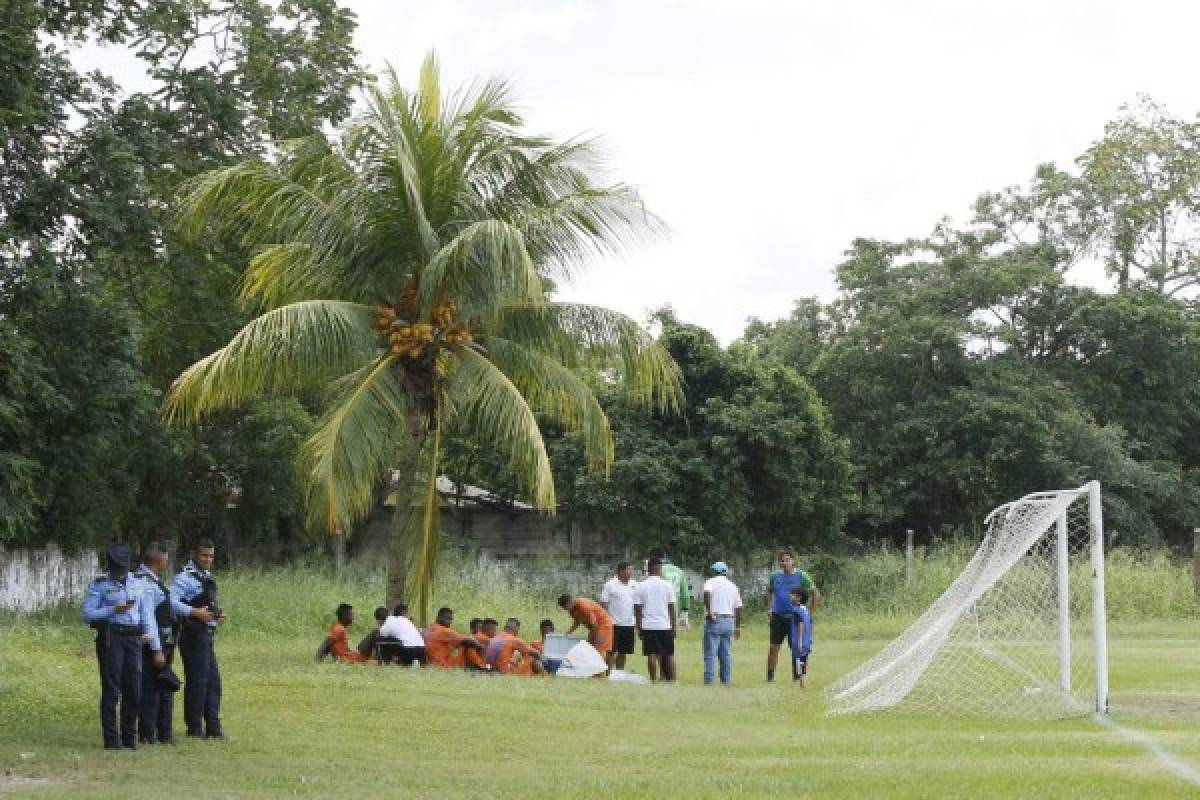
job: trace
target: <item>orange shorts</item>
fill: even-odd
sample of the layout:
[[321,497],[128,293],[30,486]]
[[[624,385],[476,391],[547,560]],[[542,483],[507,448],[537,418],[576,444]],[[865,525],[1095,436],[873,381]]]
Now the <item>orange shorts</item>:
[[606,625],[602,626],[597,626],[589,637],[589,642],[596,650],[602,654],[610,652],[614,644],[614,630],[612,625]]

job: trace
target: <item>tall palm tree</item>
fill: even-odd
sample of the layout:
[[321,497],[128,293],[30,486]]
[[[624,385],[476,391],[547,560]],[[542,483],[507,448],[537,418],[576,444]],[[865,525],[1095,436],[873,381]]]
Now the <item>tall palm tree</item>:
[[443,98],[436,59],[431,54],[422,65],[417,91],[409,91],[389,72],[387,88],[370,88],[368,109],[334,141],[319,135],[288,144],[274,162],[252,160],[205,174],[185,187],[179,217],[188,232],[237,236],[256,253],[247,265],[241,292],[262,311],[221,349],[192,365],[174,382],[163,411],[175,423],[193,422],[206,413],[270,393],[323,392],[324,414],[300,453],[310,526],[341,534],[372,509],[382,478],[393,468],[402,480],[392,523],[386,600],[409,599],[427,618],[440,538],[436,489],[443,435],[449,423],[504,456],[537,509],[553,511],[556,493],[537,415],[581,433],[591,468],[607,471],[614,456],[607,417],[575,367],[598,365],[645,406],[677,411],[681,395],[679,371],[669,356],[631,319],[600,307],[547,301],[547,280],[566,277],[588,256],[620,249],[656,226],[632,188],[597,182],[594,143],[526,135],[505,83],[492,80]]

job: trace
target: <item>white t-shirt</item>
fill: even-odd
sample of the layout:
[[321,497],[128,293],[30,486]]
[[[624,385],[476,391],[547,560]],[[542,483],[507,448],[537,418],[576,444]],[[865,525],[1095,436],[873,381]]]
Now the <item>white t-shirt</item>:
[[735,610],[743,606],[740,592],[736,585],[724,575],[718,575],[707,580],[703,586],[703,592],[710,594],[709,607],[712,612],[719,615],[733,615]]
[[388,616],[381,627],[379,632],[381,637],[396,639],[400,640],[402,645],[406,647],[420,647],[425,645],[423,637],[415,625],[408,617],[400,616]]
[[675,591],[672,585],[658,576],[650,575],[639,584],[635,594],[634,604],[642,606],[642,630],[671,630],[672,626],[668,605],[675,603]]
[[600,602],[605,603],[615,626],[631,626],[635,625],[634,604],[635,595],[639,585],[637,581],[631,579],[629,583],[622,583],[618,578],[614,577],[605,583],[600,596]]

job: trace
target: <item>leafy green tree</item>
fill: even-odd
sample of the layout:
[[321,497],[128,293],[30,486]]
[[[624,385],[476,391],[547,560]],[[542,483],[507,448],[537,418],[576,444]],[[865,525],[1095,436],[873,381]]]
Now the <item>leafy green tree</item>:
[[853,499],[845,443],[833,433],[829,415],[810,384],[790,367],[766,363],[744,348],[723,349],[708,330],[681,322],[668,309],[653,316],[662,329],[660,341],[679,365],[688,390],[686,418],[642,415],[617,393],[603,392],[600,399],[613,424],[618,454],[609,479],[587,473],[582,467],[581,447],[569,437],[555,443],[552,454],[568,512],[588,525],[615,532],[632,546],[643,547],[666,544],[677,558],[693,563],[776,544],[827,544],[835,540]]
[[18,282],[10,282],[0,302],[0,312],[11,348],[6,355],[3,399],[0,403],[0,458],[13,466],[3,481],[3,492],[13,504],[3,516],[5,537],[20,544],[36,543],[47,530],[65,547],[101,541],[125,529],[134,514],[138,452],[128,444],[139,440],[147,425],[155,422],[155,395],[139,377],[136,321],[125,306],[91,281],[80,281],[29,267]]
[[1161,293],[1174,294],[1200,284],[1200,249],[1195,240],[1200,227],[1200,121],[1178,119],[1145,96],[1134,108],[1124,107],[1122,116],[1106,125],[1104,137],[1085,152],[1078,161],[1080,168],[1079,204],[1096,247],[1121,288],[1142,284]]
[[[155,400],[182,368],[227,340],[249,317],[234,299],[237,270],[248,254],[237,246],[198,248],[177,235],[168,212],[182,182],[200,172],[272,150],[274,140],[312,132],[347,118],[353,88],[364,78],[351,41],[355,16],[332,0],[117,0],[103,3],[72,0],[10,0],[0,12],[0,68],[6,79],[0,87],[0,316],[51,319],[61,296],[75,292],[95,319],[78,322],[81,335],[104,320],[122,334],[112,338],[112,348],[132,342],[137,351],[112,354],[117,361],[70,359],[79,383],[54,383],[65,371],[55,360],[79,344],[45,325],[21,328],[19,338],[36,358],[49,360],[20,373],[49,380],[43,402],[20,402],[16,377],[0,405],[23,408],[24,441],[60,441],[50,429],[71,430],[72,420],[60,417],[86,402],[90,381],[129,382],[123,390]],[[90,544],[118,535],[189,536],[234,527],[241,542],[273,536],[262,522],[226,510],[231,481],[249,481],[279,500],[295,493],[294,472],[286,447],[262,448],[259,441],[282,443],[302,418],[252,412],[228,414],[185,432],[166,432],[156,416],[91,417],[91,436],[74,437],[70,446],[27,447],[13,465],[11,486],[29,501],[30,486],[39,487],[34,523],[21,511],[22,540]],[[131,51],[146,69],[138,91],[124,91],[111,77],[77,70],[70,53],[89,39]],[[101,503],[81,477],[74,509],[54,480],[92,461],[125,464],[108,481],[113,492]],[[238,434],[267,420],[279,426],[255,441]],[[259,500],[254,486],[246,484],[242,509]],[[111,375],[91,375],[105,363],[121,368]],[[103,525],[95,521],[102,506],[110,512]],[[285,528],[290,515],[267,516]]]
[[435,484],[443,455],[443,435],[451,422],[502,453],[531,501],[542,510],[555,508],[554,482],[535,411],[583,434],[588,466],[604,472],[614,456],[608,421],[591,390],[570,367],[599,360],[614,367],[639,404],[669,409],[679,404],[678,373],[670,357],[630,320],[600,308],[546,302],[540,270],[563,270],[592,252],[614,249],[650,222],[633,190],[620,184],[599,184],[588,169],[595,149],[585,141],[560,142],[524,134],[504,83],[492,81],[450,97],[442,93],[436,60],[423,63],[417,91],[408,91],[393,77],[386,90],[372,89],[368,110],[335,141],[316,135],[291,144],[274,163],[254,159],[206,174],[190,184],[183,202],[183,218],[194,235],[210,228],[258,250],[245,272],[243,295],[265,311],[221,349],[187,369],[174,384],[165,407],[170,418],[188,421],[266,393],[326,390],[323,415],[303,457],[311,524],[333,533],[347,530],[372,507],[380,478],[393,466],[404,481],[393,524],[386,599],[408,598],[427,616],[440,537]]

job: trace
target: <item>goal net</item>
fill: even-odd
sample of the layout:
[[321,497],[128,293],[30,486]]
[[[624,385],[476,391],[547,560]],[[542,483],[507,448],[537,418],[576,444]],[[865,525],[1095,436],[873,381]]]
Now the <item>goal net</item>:
[[953,583],[901,636],[827,689],[832,715],[899,708],[923,713],[970,713],[1040,717],[1058,717],[1107,711],[1107,661],[1104,604],[1103,541],[1099,483],[1094,482],[1078,489],[1036,493],[995,509],[986,519],[986,533],[976,553]]

